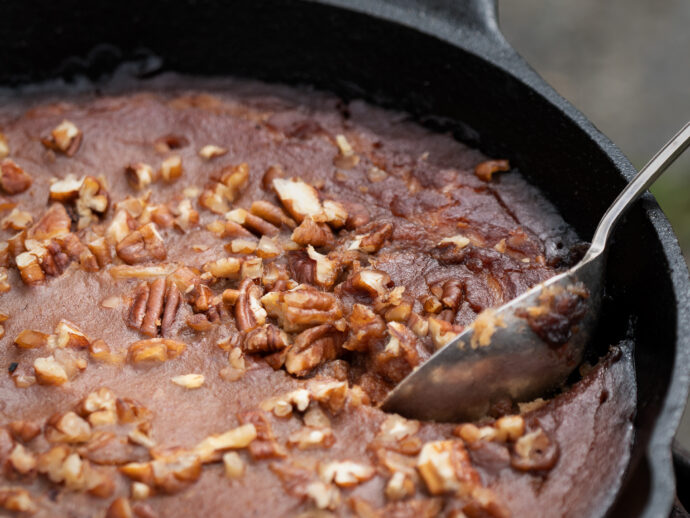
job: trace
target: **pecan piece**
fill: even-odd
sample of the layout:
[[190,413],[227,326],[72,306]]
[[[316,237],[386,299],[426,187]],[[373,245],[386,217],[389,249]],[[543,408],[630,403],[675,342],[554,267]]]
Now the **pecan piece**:
[[305,217],[310,216],[317,219],[323,217],[323,208],[321,204],[317,190],[312,186],[299,179],[294,178],[290,179],[274,178],[272,182],[273,187],[286,210],[296,221],[301,223]]
[[174,340],[162,338],[151,338],[153,339],[141,340],[136,342],[129,347],[128,352],[131,363],[136,363],[153,361],[158,362],[164,362],[178,357],[186,349],[186,344]]
[[142,190],[149,186],[155,179],[155,174],[153,169],[150,165],[143,163],[132,163],[125,167],[125,176],[130,186],[137,190]]
[[107,211],[109,204],[109,196],[102,183],[92,176],[86,176],[82,181],[76,202],[76,209],[79,216],[78,229],[83,229],[98,220],[98,216],[103,214]]
[[138,264],[155,260],[161,261],[165,259],[167,255],[163,240],[158,232],[154,223],[149,223],[132,232],[116,245],[116,253],[126,264]]
[[228,151],[227,149],[216,145],[209,144],[202,147],[198,152],[199,156],[207,160],[211,160],[220,156],[225,155]]
[[347,340],[343,345],[343,348],[354,351],[364,351],[368,350],[373,342],[382,338],[386,331],[386,326],[382,318],[376,314],[367,306],[360,304],[354,304],[351,313],[348,318],[348,322],[350,330],[350,334]]
[[288,332],[301,331],[309,327],[334,322],[342,317],[342,308],[340,302],[333,294],[319,291],[311,286],[299,285],[295,289],[285,292],[270,292],[261,298],[261,302],[271,316],[278,319],[280,327]]
[[70,232],[71,220],[67,212],[62,204],[54,203],[28,231],[29,238],[40,240],[48,240]]
[[250,213],[278,227],[284,225],[291,229],[295,229],[296,222],[285,214],[281,208],[267,201],[261,200],[253,202],[250,208]]
[[323,324],[303,331],[296,337],[292,347],[288,351],[285,363],[286,370],[291,374],[302,377],[321,364],[337,358],[341,352],[344,335],[331,324]]
[[0,132],[0,159],[3,159],[10,155],[10,147],[6,135]]
[[0,163],[0,186],[6,193],[11,195],[21,193],[27,190],[32,184],[32,179],[17,163],[10,159],[3,159]]
[[522,436],[515,442],[511,459],[511,465],[516,469],[521,471],[544,470],[549,470],[554,467],[558,459],[559,455],[558,445],[540,428]]
[[45,147],[62,153],[71,158],[78,150],[82,142],[83,134],[75,124],[67,120],[63,120],[59,125],[52,130],[49,137],[41,139]]
[[288,335],[282,330],[271,324],[265,324],[252,330],[244,337],[242,348],[243,347],[244,352],[251,354],[264,353],[274,353],[284,349],[290,344]]
[[189,140],[185,136],[181,135],[172,134],[168,134],[160,137],[155,140],[153,144],[156,151],[160,153],[166,153],[178,149],[185,147],[189,144]]
[[310,245],[317,247],[333,247],[335,239],[331,229],[324,223],[317,223],[310,217],[305,217],[297,228],[293,232],[291,238],[293,241],[303,246]]
[[237,326],[240,331],[249,331],[265,323],[267,314],[266,310],[262,306],[261,300],[262,289],[255,284],[251,278],[245,278],[239,286],[239,295],[234,307]]
[[475,175],[484,182],[490,182],[494,173],[510,170],[510,165],[508,160],[502,159],[504,160],[489,160],[479,163],[474,170]]
[[182,175],[183,171],[182,164],[182,158],[178,155],[174,155],[165,159],[161,164],[159,171],[159,175],[167,182],[172,182],[178,179]]
[[362,235],[358,235],[350,247],[353,250],[360,250],[367,253],[376,253],[381,249],[386,241],[392,236],[393,228],[390,223],[386,223],[380,225],[377,229],[369,233]]
[[142,282],[136,288],[133,301],[129,311],[127,322],[128,327],[138,330],[140,329],[146,312],[146,308],[149,295],[149,284],[146,282]]

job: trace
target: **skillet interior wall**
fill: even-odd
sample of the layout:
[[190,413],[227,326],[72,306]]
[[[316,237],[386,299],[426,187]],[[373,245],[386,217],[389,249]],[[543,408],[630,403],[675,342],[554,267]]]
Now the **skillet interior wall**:
[[[439,129],[452,130],[458,138],[480,147],[493,156],[507,157],[556,204],[567,221],[585,238],[590,237],[600,216],[624,184],[613,161],[555,107],[520,82],[484,61],[441,41],[400,26],[310,2],[267,0],[236,2],[231,6],[212,0],[84,3],[71,0],[55,3],[41,0],[37,2],[3,2],[0,24],[0,84],[17,85],[58,77],[73,78],[82,74],[96,80],[122,63],[148,54],[162,57],[162,69],[202,75],[234,74],[281,82],[310,84],[348,98],[361,97],[382,105],[407,110]],[[637,437],[633,458],[626,489],[619,501],[629,509],[641,509],[651,481],[644,457],[647,440],[664,399],[673,365],[676,317],[672,287],[661,245],[649,221],[638,206],[617,233],[617,246],[612,250],[600,343],[614,343],[625,336],[630,315],[637,345],[638,393]],[[470,126],[448,122],[462,120]]]

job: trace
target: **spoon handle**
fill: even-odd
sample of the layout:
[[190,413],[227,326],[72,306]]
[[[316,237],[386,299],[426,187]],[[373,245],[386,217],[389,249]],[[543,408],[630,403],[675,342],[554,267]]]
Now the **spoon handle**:
[[629,183],[618,196],[603,216],[596,230],[590,247],[583,261],[594,257],[603,251],[613,229],[621,216],[632,204],[683,152],[690,144],[690,122],[688,122],[677,134],[660,149],[657,153],[639,172]]

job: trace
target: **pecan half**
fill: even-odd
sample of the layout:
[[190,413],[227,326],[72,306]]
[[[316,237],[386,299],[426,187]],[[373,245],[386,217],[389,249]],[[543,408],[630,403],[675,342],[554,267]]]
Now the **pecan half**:
[[132,265],[156,260],[161,261],[165,259],[167,254],[163,240],[158,232],[154,223],[149,223],[132,232],[118,243],[116,247],[116,254],[126,263]]
[[140,329],[146,312],[146,308],[149,295],[149,284],[146,282],[142,282],[136,288],[133,301],[128,314],[127,323],[128,327],[138,330]]
[[150,285],[145,314],[142,320],[140,330],[145,336],[155,337],[158,333],[158,328],[159,320],[163,312],[164,306],[164,298],[166,287],[166,281],[162,277],[153,281]]
[[10,159],[3,159],[0,163],[0,188],[2,188],[4,192],[11,195],[21,193],[27,190],[32,184],[32,179],[17,163]]
[[161,322],[160,330],[161,334],[164,338],[170,335],[181,300],[181,295],[179,289],[174,283],[170,283],[166,288],[165,297],[165,305]]

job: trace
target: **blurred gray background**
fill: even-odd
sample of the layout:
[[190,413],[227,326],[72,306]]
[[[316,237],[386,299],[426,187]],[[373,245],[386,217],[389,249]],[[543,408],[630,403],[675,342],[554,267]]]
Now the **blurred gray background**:
[[[499,17],[502,30],[507,38],[535,69],[562,95],[574,104],[605,134],[615,142],[638,169],[690,118],[690,0],[499,0]],[[684,251],[686,259],[690,258],[690,150],[654,185],[652,191],[673,225]],[[690,409],[687,409],[676,438],[690,451]]]

